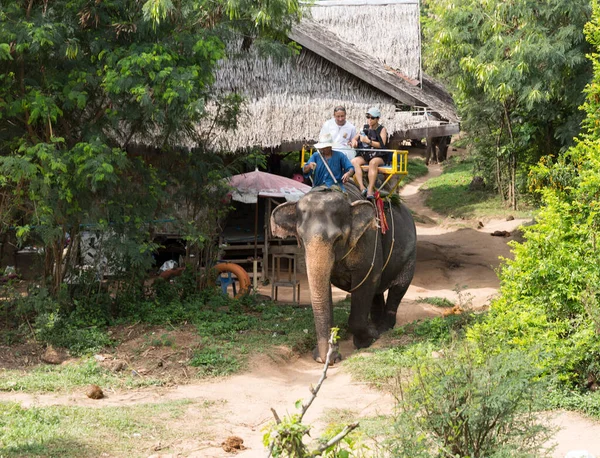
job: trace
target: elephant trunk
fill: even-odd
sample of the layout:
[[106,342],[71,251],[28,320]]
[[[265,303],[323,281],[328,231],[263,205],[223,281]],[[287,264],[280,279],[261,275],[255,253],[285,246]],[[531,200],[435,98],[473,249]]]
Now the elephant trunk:
[[331,296],[331,274],[334,262],[334,254],[331,243],[327,243],[319,238],[315,238],[305,245],[307,275],[310,291],[316,331],[318,352],[321,362],[325,363],[328,350],[328,341],[331,330],[333,326],[333,306]]

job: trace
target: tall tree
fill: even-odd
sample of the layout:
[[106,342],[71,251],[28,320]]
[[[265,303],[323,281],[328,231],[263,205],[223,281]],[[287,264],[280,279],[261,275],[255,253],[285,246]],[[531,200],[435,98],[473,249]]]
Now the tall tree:
[[234,126],[239,98],[216,100],[211,91],[215,64],[226,56],[225,42],[232,33],[243,34],[246,42],[273,43],[300,17],[298,0],[0,0],[0,185],[3,205],[12,212],[12,220],[0,219],[1,224],[18,226],[20,235],[35,232],[46,247],[46,274],[52,277],[55,291],[64,277],[62,257],[67,235],[77,231],[81,224],[92,222],[114,228],[128,227],[132,234],[139,233],[158,206],[161,184],[153,168],[126,154],[133,143],[149,145],[165,150],[182,145],[201,146],[202,136],[197,127],[200,120],[209,116],[206,106],[212,100],[223,107],[214,117],[214,122]]
[[578,109],[583,100],[582,89],[591,77],[591,67],[585,56],[590,47],[584,39],[583,28],[590,15],[589,0],[550,0],[542,2],[534,0],[439,0],[428,4],[429,17],[425,25],[427,55],[425,59],[430,71],[440,76],[449,84],[463,120],[463,126],[474,150],[479,155],[482,168],[511,207],[516,207],[519,188],[525,189],[528,166],[537,162],[541,156],[555,155],[573,143],[572,139],[578,132],[582,116]]

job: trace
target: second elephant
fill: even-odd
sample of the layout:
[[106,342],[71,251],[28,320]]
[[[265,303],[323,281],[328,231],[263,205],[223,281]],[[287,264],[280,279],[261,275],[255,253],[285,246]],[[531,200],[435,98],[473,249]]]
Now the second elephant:
[[451,136],[442,136],[438,137],[426,137],[426,164],[444,162],[447,158],[447,153],[451,140]]

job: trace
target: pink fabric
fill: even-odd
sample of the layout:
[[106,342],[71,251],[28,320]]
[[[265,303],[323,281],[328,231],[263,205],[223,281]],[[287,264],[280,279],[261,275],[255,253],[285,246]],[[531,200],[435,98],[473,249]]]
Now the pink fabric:
[[232,176],[229,180],[229,184],[234,188],[232,198],[235,200],[247,203],[253,203],[257,202],[257,197],[273,197],[284,198],[289,201],[296,201],[312,188],[295,180],[261,171],[255,170],[255,171]]

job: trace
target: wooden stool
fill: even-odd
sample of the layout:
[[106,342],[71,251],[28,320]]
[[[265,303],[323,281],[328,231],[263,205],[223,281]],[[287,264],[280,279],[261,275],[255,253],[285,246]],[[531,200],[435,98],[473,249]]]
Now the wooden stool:
[[[297,277],[296,265],[297,261],[297,253],[272,253],[272,268],[271,283],[272,287],[271,296],[276,302],[278,293],[278,287],[293,287],[293,303],[296,303],[300,301],[300,283]],[[281,270],[281,259],[287,259],[287,269]]]

